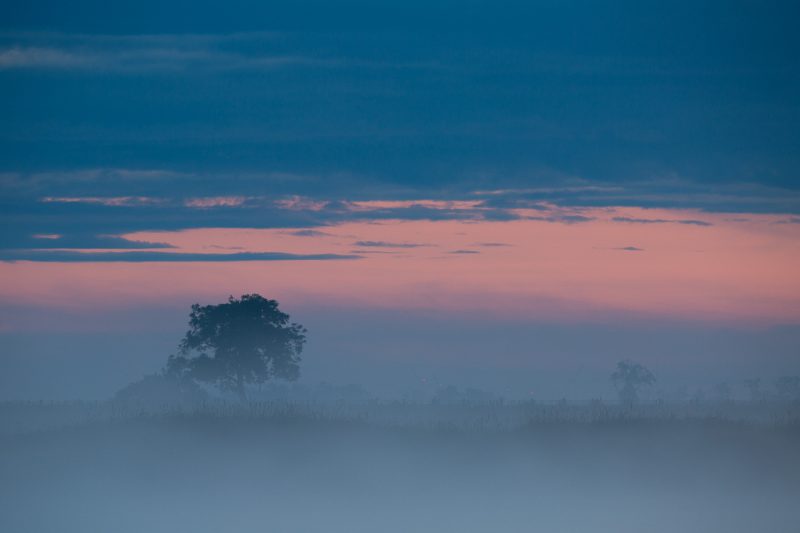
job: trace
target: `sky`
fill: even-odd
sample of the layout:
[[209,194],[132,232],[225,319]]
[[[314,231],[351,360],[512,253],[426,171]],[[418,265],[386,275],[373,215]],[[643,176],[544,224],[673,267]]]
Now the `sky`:
[[303,380],[362,383],[391,392],[451,382],[544,398],[601,396],[609,391],[607,376],[617,359],[634,358],[653,368],[665,388],[800,372],[800,127],[798,7],[792,2],[442,2],[117,2],[32,1],[7,6],[0,24],[0,355],[0,398],[97,398],[161,366],[183,335],[191,303],[219,303],[230,295],[260,292],[310,328]]

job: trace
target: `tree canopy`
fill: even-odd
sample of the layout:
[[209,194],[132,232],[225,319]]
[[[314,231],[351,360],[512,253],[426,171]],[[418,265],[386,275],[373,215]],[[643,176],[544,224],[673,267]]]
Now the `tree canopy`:
[[192,305],[188,330],[180,345],[180,355],[169,357],[167,369],[169,373],[187,376],[202,382],[212,383],[224,390],[235,392],[242,398],[246,398],[246,385],[264,382],[272,378],[295,380],[299,377],[301,356],[306,339],[307,330],[299,324],[291,322],[290,316],[279,309],[277,301],[268,299],[256,294],[246,294],[237,299],[232,296],[223,304],[201,306],[197,304]]

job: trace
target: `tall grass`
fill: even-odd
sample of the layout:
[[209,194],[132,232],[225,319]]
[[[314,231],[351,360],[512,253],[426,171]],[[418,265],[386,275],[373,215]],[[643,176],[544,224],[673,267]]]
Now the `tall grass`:
[[595,401],[578,403],[502,402],[444,404],[373,400],[359,403],[332,402],[328,403],[273,400],[243,403],[219,401],[209,401],[192,405],[171,405],[149,406],[126,405],[115,402],[0,402],[0,433],[17,433],[101,422],[122,422],[132,420],[225,420],[243,424],[327,424],[488,431],[503,431],[555,425],[579,425],[586,424],[607,426],[642,424],[738,424],[789,427],[800,426],[800,405],[771,403],[667,404],[663,403],[645,404],[631,408]]

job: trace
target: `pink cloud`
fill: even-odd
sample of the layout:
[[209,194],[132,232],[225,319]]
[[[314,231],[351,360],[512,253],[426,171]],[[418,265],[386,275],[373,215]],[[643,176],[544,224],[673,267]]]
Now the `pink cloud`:
[[218,196],[216,197],[204,197],[192,198],[185,200],[184,204],[186,207],[199,208],[226,207],[235,207],[243,205],[248,199],[248,197],[240,196]]
[[275,201],[276,206],[282,209],[290,210],[313,211],[320,211],[328,205],[328,201],[318,201],[308,198],[300,196],[293,196],[291,197]]

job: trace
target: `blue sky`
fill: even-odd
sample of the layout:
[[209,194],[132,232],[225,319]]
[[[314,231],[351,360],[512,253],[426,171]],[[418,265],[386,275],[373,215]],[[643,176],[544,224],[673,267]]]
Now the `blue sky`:
[[[667,10],[639,2],[534,4],[528,7],[466,3],[471,9],[432,5],[363,9],[316,3],[281,9],[266,3],[226,3],[225,9],[148,8],[148,3],[116,4],[112,13],[93,4],[70,4],[69,12],[31,2],[12,10],[2,27],[2,164],[6,171],[37,172],[109,167],[210,174],[208,189],[232,174],[282,172],[317,178],[306,193],[350,193],[353,184],[333,178],[340,173],[387,193],[417,189],[456,193],[489,183],[505,187],[575,178],[606,182],[678,179],[704,184],[754,183],[795,189],[798,137],[796,38],[791,3],[677,3]],[[173,182],[163,192],[181,192]],[[407,15],[392,23],[393,12]]]
[[[115,231],[206,226],[208,222],[179,207],[183,198],[224,195],[299,195],[329,199],[466,198],[481,190],[509,190],[503,200],[546,200],[563,204],[697,207],[709,210],[800,213],[798,185],[800,78],[795,64],[799,41],[792,25],[796,9],[791,2],[679,2],[660,7],[648,2],[432,3],[293,3],[231,2],[220,5],[152,2],[116,3],[113,10],[101,3],[26,2],[14,5],[0,25],[0,172],[5,231],[0,246],[19,247],[26,234],[63,232],[92,233],[109,223],[108,217],[94,218],[95,207],[74,204],[61,211],[47,207],[48,224],[39,216],[41,196],[145,196],[176,200],[171,204],[128,209],[136,220],[117,219]],[[302,226],[318,221],[272,213],[261,216],[257,226]],[[256,224],[246,212],[213,223],[246,227]]]

